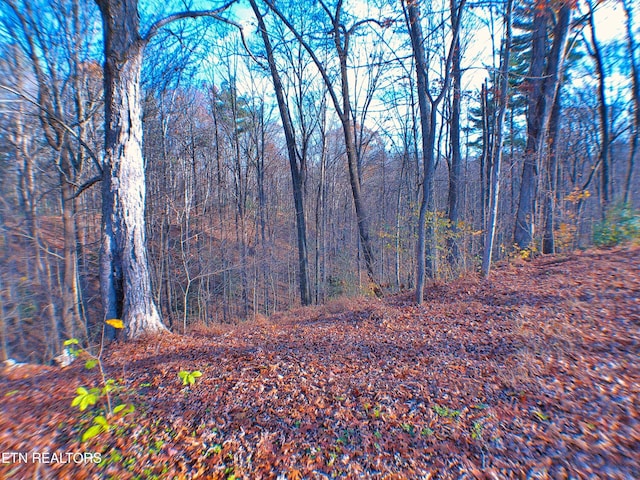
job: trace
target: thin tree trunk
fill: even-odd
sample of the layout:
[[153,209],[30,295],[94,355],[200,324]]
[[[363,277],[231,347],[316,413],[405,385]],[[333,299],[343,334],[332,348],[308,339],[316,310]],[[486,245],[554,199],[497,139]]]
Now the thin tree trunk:
[[524,155],[524,162],[514,236],[515,243],[522,249],[530,248],[533,240],[535,221],[534,222],[537,177],[538,173],[539,139],[541,135],[544,114],[543,101],[543,77],[544,73],[548,15],[546,7],[537,5],[541,0],[537,0],[534,12],[531,63],[527,80],[528,91],[527,106],[527,138]]
[[488,277],[490,271],[497,221],[499,200],[503,143],[503,136],[505,113],[508,107],[508,95],[509,85],[508,81],[512,35],[512,14],[513,0],[508,0],[504,19],[505,29],[505,39],[503,45],[500,72],[500,78],[498,102],[498,113],[495,126],[494,144],[492,151],[495,157],[492,162],[491,181],[492,186],[491,193],[489,218],[484,247],[482,266],[482,273],[484,277]]
[[633,31],[632,6],[629,0],[624,0],[623,4],[626,16],[626,26],[628,50],[630,57],[631,65],[632,87],[633,113],[633,122],[628,160],[628,166],[625,181],[623,202],[628,205],[632,205],[632,197],[633,193],[632,184],[632,180],[636,155],[640,147],[640,67],[637,60],[636,53],[638,49],[638,45]]
[[589,10],[589,20],[591,36],[591,45],[592,49],[590,53],[594,60],[596,68],[596,74],[598,81],[598,109],[600,120],[599,124],[601,145],[599,154],[601,167],[601,199],[602,218],[604,218],[608,209],[610,202],[610,174],[609,149],[610,151],[609,119],[605,85],[606,75],[601,47],[597,38],[595,27],[595,22],[593,17],[594,9],[591,2],[588,2]]
[[276,64],[272,46],[264,21],[255,0],[249,0],[258,21],[258,25],[265,47],[281,119],[283,124],[292,181],[297,233],[298,261],[298,275],[301,305],[308,305],[312,302],[308,269],[308,260],[306,222],[304,210],[304,193],[302,173],[302,169],[298,162],[298,156],[296,150],[295,137],[293,125],[285,96],[281,78]]
[[[67,338],[80,338],[85,340],[89,337],[80,312],[80,305],[81,301],[79,292],[78,277],[77,233],[75,211],[74,189],[65,176],[61,174],[62,211],[63,221],[64,251],[64,269],[62,291],[62,316]],[[62,171],[68,170],[64,166],[70,167],[70,160],[62,158]],[[71,153],[62,151],[63,156]]]
[[375,273],[375,262],[369,234],[369,218],[362,197],[357,155],[351,115],[352,108],[350,98],[347,62],[348,62],[349,42],[353,29],[346,29],[342,23],[340,17],[343,1],[339,0],[335,10],[335,15],[331,14],[327,7],[321,2],[323,8],[331,19],[332,25],[332,35],[338,56],[340,72],[341,101],[336,93],[333,83],[324,66],[311,47],[271,0],[264,0],[270,9],[278,16],[310,55],[314,63],[320,72],[341,123],[344,137],[351,190],[356,214],[359,235],[365,259],[368,275],[376,293],[380,291]]
[[559,91],[553,106],[549,127],[548,150],[548,155],[549,159],[547,171],[547,182],[545,192],[545,203],[544,208],[545,222],[542,249],[542,254],[551,254],[556,253],[555,242],[555,211],[557,184],[558,156],[557,151],[557,142],[560,132],[561,97]]
[[[442,100],[448,88],[450,77],[450,69],[454,52],[454,46],[459,34],[461,14],[465,1],[461,0],[457,8],[459,13],[455,16],[452,26],[453,37],[447,58],[445,69],[445,77],[440,94],[434,99],[429,92],[429,85],[427,73],[427,59],[424,47],[424,38],[420,18],[420,10],[417,2],[406,2],[407,20],[416,70],[417,89],[422,135],[423,177],[421,201],[418,222],[418,235],[416,259],[416,291],[415,298],[417,303],[422,303],[424,299],[425,278],[427,274],[435,275],[435,238],[433,226],[435,219],[434,217],[428,229],[426,228],[427,212],[432,206],[435,175],[435,151],[437,106]],[[429,254],[427,257],[427,242],[429,246]]]
[[[452,62],[452,95],[450,131],[451,157],[449,177],[448,204],[448,215],[451,231],[448,241],[449,263],[454,273],[460,264],[461,257],[458,234],[458,226],[460,219],[460,204],[462,156],[460,146],[460,129],[461,97],[462,93],[461,86],[462,73],[461,64],[461,47],[459,38],[454,42]],[[457,0],[451,0],[451,8],[452,22],[457,24]]]
[[492,137],[490,129],[491,121],[490,123],[491,116],[489,107],[487,82],[483,82],[481,89],[481,96],[480,100],[481,106],[482,130],[482,150],[480,160],[479,172],[480,180],[480,230],[486,230],[487,226],[487,217],[486,212],[489,195],[487,186],[491,180],[486,178],[485,171],[491,171],[487,167],[490,163],[491,155]]
[[435,135],[435,126],[432,121],[432,107],[427,97],[428,80],[426,74],[426,58],[423,44],[424,40],[420,18],[419,6],[413,2],[408,4],[408,19],[416,69],[418,99],[422,132],[423,170],[422,196],[419,213],[418,223],[416,286],[416,303],[422,303],[424,299],[424,291],[426,268],[426,218],[427,208],[430,202],[433,189],[433,146]]

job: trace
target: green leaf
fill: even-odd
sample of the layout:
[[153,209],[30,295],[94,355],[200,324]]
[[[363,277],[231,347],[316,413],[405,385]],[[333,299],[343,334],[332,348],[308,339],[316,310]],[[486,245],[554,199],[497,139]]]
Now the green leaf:
[[93,425],[83,434],[82,439],[83,442],[88,440],[96,436],[102,432],[103,427],[100,425]]
[[96,404],[99,397],[95,392],[96,389],[92,389],[88,391],[83,387],[78,387],[77,392],[78,396],[73,399],[71,406],[79,406],[80,410],[84,411],[88,406]]
[[14,395],[20,392],[18,391],[20,390],[13,390],[4,394],[4,397],[9,397]]
[[98,363],[99,362],[95,359],[90,359],[86,361],[85,368],[89,370],[94,368]]
[[183,370],[179,372],[178,375],[180,379],[184,380],[187,375],[189,375],[189,372]]
[[[110,383],[108,383],[102,388],[101,393],[103,395],[105,395],[112,391],[115,387]],[[99,389],[98,392],[99,393],[100,393]]]
[[94,422],[96,425],[100,425],[104,427],[104,428],[108,428],[110,426],[109,425],[105,417],[101,415],[94,417]]
[[77,345],[79,344],[79,340],[75,338],[71,338],[63,342],[63,346]]
[[124,324],[122,320],[113,318],[115,319],[109,319],[105,320],[105,323],[117,329],[122,329],[124,328]]
[[202,375],[203,374],[199,371],[193,371],[191,374],[192,377],[197,378],[201,377]]
[[126,405],[124,404],[120,404],[113,409],[113,413],[116,414],[120,412],[126,408]]

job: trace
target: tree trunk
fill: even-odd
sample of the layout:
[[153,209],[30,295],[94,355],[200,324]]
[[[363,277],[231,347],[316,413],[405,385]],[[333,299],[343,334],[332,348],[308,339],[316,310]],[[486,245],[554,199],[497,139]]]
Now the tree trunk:
[[509,86],[508,79],[512,38],[512,12],[513,0],[508,0],[504,19],[505,29],[505,37],[501,61],[498,106],[498,113],[495,126],[494,144],[491,150],[495,157],[492,162],[491,179],[492,186],[491,191],[489,218],[484,247],[482,266],[482,273],[485,278],[489,275],[496,230],[500,188],[504,121],[505,115],[508,105],[508,92]]
[[281,79],[275,61],[273,50],[262,15],[260,13],[255,0],[249,0],[258,21],[258,25],[265,47],[281,119],[283,124],[292,180],[295,214],[296,218],[298,259],[298,274],[301,305],[308,305],[312,303],[310,287],[310,280],[308,270],[308,260],[306,226],[306,222],[304,210],[304,193],[302,173],[297,158],[294,130]]
[[416,261],[416,303],[422,303],[424,299],[424,290],[426,271],[426,245],[427,241],[426,234],[426,220],[427,208],[431,200],[433,189],[433,172],[434,168],[433,153],[433,146],[435,135],[435,126],[433,122],[432,107],[427,97],[428,80],[426,74],[426,58],[423,44],[424,40],[422,30],[419,7],[416,3],[412,2],[407,5],[410,34],[416,67],[417,88],[422,134],[423,164],[422,197],[420,207],[418,223],[418,235]]
[[374,290],[377,294],[380,290],[376,278],[374,266],[374,257],[369,234],[368,216],[362,199],[359,169],[351,115],[352,108],[350,98],[348,73],[347,64],[349,48],[349,40],[354,28],[348,29],[341,23],[340,15],[342,8],[342,1],[338,2],[334,16],[321,1],[321,5],[332,21],[332,37],[338,56],[339,63],[342,101],[338,98],[333,83],[324,66],[311,47],[271,0],[264,0],[270,9],[278,16],[310,55],[321,75],[341,123],[344,137],[350,183],[357,221],[360,242],[362,246],[369,279],[374,285]]
[[555,242],[555,211],[557,184],[558,159],[557,154],[557,142],[560,132],[560,121],[561,103],[560,92],[558,92],[552,111],[550,120],[548,145],[549,157],[546,180],[544,213],[545,217],[545,223],[543,236],[542,251],[543,254],[551,254],[556,253]]
[[550,14],[541,0],[536,0],[541,4],[536,6],[533,28],[531,67],[528,76],[527,139],[525,149],[521,187],[514,234],[514,241],[520,249],[528,249],[533,246],[538,176],[538,171],[542,156],[552,108],[561,80],[572,11],[572,6],[568,2],[560,5],[553,33],[553,42],[547,59],[546,54],[547,26]]
[[[455,46],[459,36],[461,13],[466,1],[462,0],[457,6],[457,14],[452,17],[452,42],[447,56],[444,79],[442,89],[437,97],[433,98],[429,92],[428,65],[424,44],[424,38],[420,18],[420,10],[417,2],[406,2],[406,14],[416,71],[417,89],[422,137],[423,174],[422,193],[418,223],[418,238],[416,252],[416,291],[415,298],[417,303],[422,303],[424,299],[425,275],[435,275],[435,258],[436,252],[435,235],[433,226],[436,220],[434,215],[430,226],[426,229],[427,211],[433,207],[433,197],[435,174],[435,158],[436,126],[437,106],[442,100],[449,86],[451,66],[455,52]],[[427,257],[427,245],[430,253]]]
[[604,220],[610,201],[610,172],[609,157],[610,143],[608,109],[606,98],[606,86],[605,84],[606,76],[602,51],[601,47],[597,39],[593,15],[594,9],[591,2],[588,2],[589,10],[589,20],[591,36],[592,50],[589,52],[594,60],[596,68],[596,74],[598,81],[598,109],[600,120],[599,124],[600,134],[600,142],[601,186],[601,197],[602,217]]
[[[449,263],[455,272],[460,262],[460,254],[459,239],[457,238],[458,226],[460,219],[460,199],[462,158],[460,146],[460,127],[461,97],[462,93],[461,86],[462,73],[461,64],[461,47],[459,37],[454,44],[454,50],[452,60],[452,95],[450,133],[451,155],[449,178],[448,203],[448,217],[451,227],[451,234],[448,239]],[[458,23],[455,17],[457,14],[457,0],[451,0],[451,7],[452,23]]]
[[631,137],[631,143],[628,156],[628,166],[626,175],[623,200],[625,204],[632,205],[632,180],[636,153],[640,147],[640,66],[635,55],[638,47],[633,31],[632,6],[629,0],[624,0],[623,4],[626,16],[626,31],[628,48],[631,64],[632,88],[633,112],[633,123]]
[[537,187],[539,144],[539,138],[541,134],[544,112],[542,100],[543,77],[544,73],[548,15],[546,7],[542,6],[538,9],[538,1],[534,10],[531,62],[527,80],[528,91],[527,106],[527,137],[524,155],[524,162],[514,236],[514,241],[520,249],[529,248],[533,242],[535,206]]
[[105,62],[104,69],[105,99],[105,158],[103,168],[103,206],[101,268],[101,282],[104,318],[122,318],[125,324],[126,334],[130,338],[165,330],[153,298],[147,255],[145,224],[145,177],[142,153],[142,126],[140,80],[144,43],[139,33],[139,21],[136,0],[97,0],[103,17]]
[[[74,189],[65,177],[66,175],[61,174],[62,211],[63,221],[64,249],[64,270],[62,290],[62,317],[67,338],[78,338],[86,340],[88,336],[86,326],[82,321],[82,317],[80,313],[80,306],[81,302],[78,283],[78,260]],[[64,157],[71,154],[67,151],[62,151],[62,171],[70,170],[70,160]]]
[[352,108],[351,104],[347,64],[349,33],[343,35],[343,30],[339,16],[341,12],[339,8],[333,20],[333,29],[334,41],[339,57],[342,101],[342,108],[339,114],[344,136],[350,184],[353,198],[357,221],[360,241],[369,279],[375,285],[374,289],[378,290],[378,281],[376,280],[374,256],[369,235],[369,224],[367,211],[362,199],[361,188],[361,174],[358,162],[354,131],[351,119]]

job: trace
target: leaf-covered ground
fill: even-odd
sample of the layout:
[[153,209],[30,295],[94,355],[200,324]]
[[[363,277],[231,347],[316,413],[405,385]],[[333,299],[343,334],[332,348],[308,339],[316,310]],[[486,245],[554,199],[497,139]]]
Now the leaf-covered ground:
[[[108,375],[119,380],[119,398],[137,405],[137,411],[109,431],[82,445],[78,440],[93,418],[70,406],[77,387],[97,385],[97,371],[85,371],[81,364],[64,369],[28,366],[15,368],[0,375],[0,455],[4,452],[101,452],[102,464],[0,462],[0,478],[248,478],[389,478],[640,478],[640,379],[638,361],[640,349],[640,247],[543,258],[498,269],[489,281],[471,278],[429,288],[425,306],[413,306],[409,294],[382,299],[356,299],[277,315],[267,321],[115,346],[104,361]],[[177,372],[199,370],[204,374],[191,388],[182,386]]]

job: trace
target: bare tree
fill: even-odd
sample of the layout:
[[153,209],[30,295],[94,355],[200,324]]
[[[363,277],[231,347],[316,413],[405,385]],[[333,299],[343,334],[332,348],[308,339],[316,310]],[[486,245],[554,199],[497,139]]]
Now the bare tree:
[[297,232],[298,266],[300,297],[302,305],[309,305],[312,301],[308,268],[308,259],[306,225],[304,206],[303,172],[305,156],[298,154],[293,124],[286,99],[282,82],[275,58],[271,40],[268,33],[264,19],[255,0],[249,0],[258,22],[258,27],[266,50],[268,65],[272,80],[284,133],[292,180],[295,213]]
[[[461,214],[460,210],[462,183],[462,158],[460,138],[462,86],[461,49],[460,34],[453,45],[452,70],[452,90],[450,132],[451,158],[449,162],[448,218],[451,226],[451,235],[449,239],[449,262],[453,268],[457,267],[461,259],[460,246],[457,236],[459,223]],[[450,7],[453,25],[459,22],[456,16],[459,12],[457,0],[450,0]]]
[[589,10],[588,15],[590,38],[586,44],[590,55],[594,60],[598,82],[597,92],[599,117],[600,143],[599,162],[600,166],[601,194],[602,218],[605,217],[610,201],[611,178],[610,151],[611,137],[610,133],[609,108],[607,104],[606,91],[606,74],[602,49],[599,41],[597,37],[594,15],[595,8],[592,1],[588,1],[587,4]]
[[[97,182],[99,177],[94,175],[86,184],[81,184],[87,158],[92,158],[96,169],[100,170],[97,156],[91,148],[87,127],[96,114],[100,96],[95,86],[95,80],[99,80],[93,67],[88,46],[93,40],[92,31],[89,27],[90,10],[81,8],[78,0],[55,2],[49,5],[41,5],[36,2],[18,2],[14,0],[2,0],[10,10],[13,16],[5,16],[7,29],[12,33],[23,55],[29,61],[36,92],[34,97],[19,88],[14,93],[36,106],[43,135],[47,144],[54,153],[54,165],[59,174],[64,245],[63,254],[63,277],[61,285],[62,315],[65,336],[87,339],[87,329],[80,310],[82,301],[79,283],[78,262],[76,205],[77,197],[87,188]],[[42,20],[50,15],[55,21]]]
[[281,19],[302,45],[313,60],[320,73],[331,98],[342,127],[344,138],[351,190],[357,219],[359,235],[369,279],[374,285],[374,291],[379,292],[378,282],[375,270],[375,261],[370,236],[369,217],[362,196],[362,188],[358,162],[355,134],[352,119],[352,110],[348,63],[348,57],[351,37],[360,26],[370,22],[381,23],[374,19],[366,19],[358,21],[347,27],[342,19],[343,11],[343,0],[338,0],[334,9],[330,9],[326,3],[321,1],[320,6],[330,20],[331,26],[330,34],[335,47],[338,58],[340,86],[340,96],[324,64],[320,60],[313,47],[307,42],[296,28],[274,4],[271,0],[264,0],[270,9]]
[[494,131],[494,141],[491,150],[493,158],[491,162],[491,192],[489,218],[486,230],[482,266],[482,273],[485,278],[489,275],[498,216],[498,211],[501,175],[501,169],[503,145],[503,134],[505,114],[508,106],[509,73],[510,57],[512,38],[512,16],[513,0],[507,0],[504,18],[505,36],[503,43],[499,76],[498,99],[498,113],[496,119]]
[[456,49],[455,44],[459,34],[462,14],[466,1],[461,0],[457,7],[457,14],[452,16],[452,39],[447,55],[442,88],[437,96],[433,96],[429,88],[429,60],[425,52],[420,10],[417,2],[402,0],[406,13],[416,71],[417,83],[416,87],[420,110],[420,120],[422,135],[422,151],[423,167],[422,194],[418,224],[418,242],[416,260],[417,265],[415,298],[417,303],[422,303],[424,298],[424,290],[427,261],[431,266],[429,270],[433,273],[435,269],[432,256],[426,258],[427,242],[433,244],[434,240],[432,233],[427,240],[426,229],[427,211],[432,206],[434,185],[437,108],[443,99],[449,87],[451,75],[451,67]]

